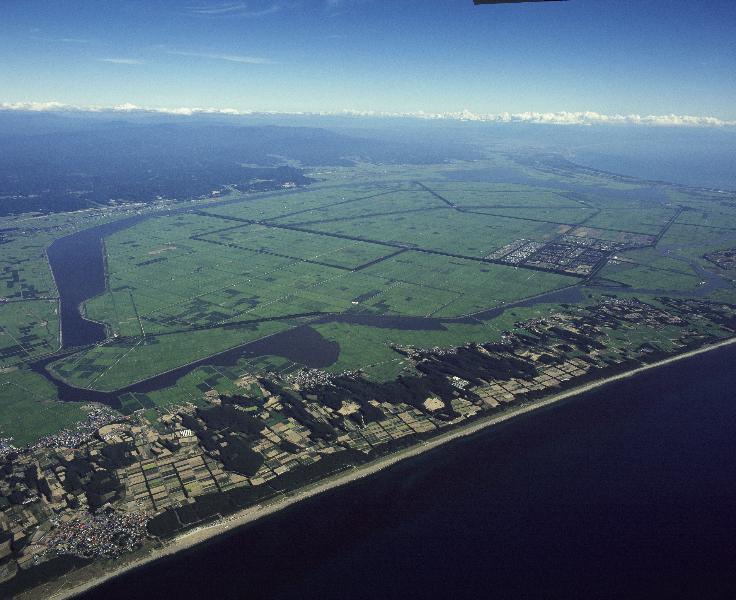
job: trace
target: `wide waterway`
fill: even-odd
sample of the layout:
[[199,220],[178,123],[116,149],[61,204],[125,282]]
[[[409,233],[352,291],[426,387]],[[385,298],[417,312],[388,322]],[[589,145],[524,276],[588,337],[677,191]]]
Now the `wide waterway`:
[[106,288],[105,262],[102,243],[104,237],[132,226],[148,217],[146,214],[131,217],[81,230],[56,240],[47,248],[47,255],[60,298],[60,317],[62,336],[62,345],[66,348],[93,344],[104,340],[106,336],[103,325],[83,318],[80,311],[81,305],[86,301],[104,292]]
[[730,346],[660,367],[529,414],[393,466],[373,476],[320,495],[188,551],[131,572],[82,596],[83,600],[172,597],[309,599],[356,598],[736,598],[736,396],[736,347]]

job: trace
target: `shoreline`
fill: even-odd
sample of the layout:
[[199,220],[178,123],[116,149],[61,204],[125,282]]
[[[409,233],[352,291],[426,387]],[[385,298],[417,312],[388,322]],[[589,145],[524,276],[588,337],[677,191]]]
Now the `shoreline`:
[[[58,581],[41,584],[56,587],[61,583],[61,587],[48,597],[57,600],[68,600],[130,571],[196,546],[201,543],[223,535],[287,508],[309,498],[373,475],[402,461],[424,454],[452,441],[471,436],[490,427],[602,387],[614,382],[630,378],[647,371],[736,343],[736,336],[676,355],[627,371],[589,382],[515,408],[498,415],[488,415],[468,424],[447,431],[427,440],[376,459],[366,464],[342,471],[287,494],[280,494],[275,498],[242,510],[222,519],[181,534],[162,546],[149,550],[147,554],[124,565],[67,589],[63,589],[64,584]],[[34,597],[40,586],[21,592],[18,598]]]

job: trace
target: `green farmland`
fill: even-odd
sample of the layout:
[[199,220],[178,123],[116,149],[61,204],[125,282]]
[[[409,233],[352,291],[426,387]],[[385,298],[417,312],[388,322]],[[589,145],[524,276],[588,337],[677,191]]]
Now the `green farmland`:
[[[59,346],[58,294],[43,251],[54,239],[115,217],[114,211],[36,217],[34,236],[6,236],[7,260],[3,268],[7,299],[0,307],[0,368],[25,370],[5,375],[0,392],[4,405],[28,412],[53,399],[55,393],[41,375],[24,369],[24,364],[50,354],[50,373],[74,387],[110,393],[194,362],[203,364],[171,385],[146,394],[125,392],[120,399],[123,412],[163,410],[186,401],[197,402],[204,389],[228,392],[241,373],[288,372],[306,364],[320,349],[301,348],[301,354],[268,350],[271,337],[307,324],[337,354],[320,366],[334,372],[361,369],[367,377],[384,382],[411,368],[392,346],[451,347],[474,341],[498,340],[516,321],[563,309],[558,298],[546,299],[548,293],[574,289],[579,302],[610,290],[651,299],[661,294],[683,297],[697,295],[730,301],[734,298],[733,277],[706,260],[703,254],[736,246],[736,211],[716,192],[634,182],[588,171],[551,174],[516,165],[529,184],[483,182],[484,163],[450,165],[377,168],[367,164],[314,172],[319,181],[300,190],[265,194],[231,193],[219,201],[194,201],[189,209],[153,212],[149,218],[103,238],[107,290],[80,306],[86,318],[106,325],[107,340],[52,359]],[[267,344],[212,374],[207,358],[258,341]],[[21,395],[15,382],[22,372],[26,384]],[[67,422],[72,409],[59,412],[59,423]],[[511,163],[500,158],[490,165]]]
[[[483,320],[467,321],[475,314],[581,283],[586,277],[485,259],[519,239],[551,244],[566,234],[583,233],[581,237],[646,246],[659,235],[678,235],[679,204],[634,199],[616,203],[598,200],[594,193],[574,195],[550,188],[430,179],[318,186],[296,194],[249,198],[169,216],[153,218],[105,239],[109,291],[85,304],[87,317],[105,323],[114,338],[55,364],[54,371],[72,385],[106,391],[116,390],[156,374],[283,331],[333,315],[419,317],[449,320],[466,319],[458,335],[457,325],[445,324],[439,332],[397,330],[391,342],[423,345],[450,345],[487,337],[494,328]],[[628,286],[685,293],[694,290],[701,281],[691,265],[661,255],[645,256],[658,251],[653,248],[631,249],[631,260],[606,266],[600,275]],[[315,325],[344,349],[336,365],[343,369],[369,369],[381,374],[372,344],[376,333],[371,327]],[[384,338],[379,354],[390,352]]]
[[[450,206],[418,183],[406,182],[309,191],[264,199],[252,198],[233,204],[151,219],[105,239],[109,291],[85,304],[86,317],[106,323],[113,339],[54,364],[55,372],[75,386],[110,391],[173,368],[325,316],[340,314],[425,317],[456,319],[578,283],[579,277],[488,262],[482,258],[517,239],[552,240],[561,233],[559,223],[464,211],[462,205]],[[549,192],[530,200],[531,192],[505,195],[493,190],[506,203],[516,200],[564,206],[565,218],[574,224],[586,220],[593,210]],[[340,363],[346,368],[364,368],[370,361],[368,349],[364,360],[356,353]],[[442,187],[462,197],[462,183]],[[470,327],[479,335],[486,327],[480,322]],[[445,342],[456,343],[464,338],[447,334]],[[481,200],[475,195],[468,200],[475,207]]]

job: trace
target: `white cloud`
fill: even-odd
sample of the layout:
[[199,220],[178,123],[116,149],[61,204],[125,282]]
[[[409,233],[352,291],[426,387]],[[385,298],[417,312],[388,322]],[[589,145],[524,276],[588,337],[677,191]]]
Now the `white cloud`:
[[347,109],[340,111],[307,112],[303,111],[258,111],[229,108],[199,107],[148,107],[127,103],[111,106],[82,106],[51,101],[47,102],[0,102],[0,110],[13,111],[45,112],[144,113],[187,116],[196,115],[217,115],[242,116],[262,114],[280,115],[329,116],[392,118],[408,118],[428,120],[466,121],[496,123],[520,123],[589,126],[598,124],[609,125],[669,126],[670,127],[736,127],[736,120],[725,120],[710,116],[674,115],[603,114],[592,111],[566,112],[531,112],[484,114],[479,114],[466,110],[455,112],[433,113],[421,111],[413,112],[393,112]]
[[57,37],[45,37],[37,35],[36,34],[41,31],[37,29],[30,30],[35,35],[31,35],[31,40],[49,43],[76,44],[89,44],[93,43],[93,40],[85,38],[63,37],[55,38]]
[[655,115],[621,114],[608,115],[591,111],[531,112],[483,114],[475,113],[466,109],[458,112],[430,113],[422,111],[406,113],[393,113],[369,111],[359,111],[346,109],[342,112],[347,115],[360,116],[391,117],[410,117],[431,120],[450,120],[501,123],[524,123],[566,125],[623,124],[633,125],[688,126],[710,126],[715,127],[736,126],[736,120],[724,120],[711,116],[671,115]]
[[51,41],[69,44],[87,44],[91,43],[91,40],[82,38],[56,38],[49,41]]
[[111,57],[106,58],[101,58],[97,60],[104,62],[115,64],[126,65],[138,65],[143,64],[143,61],[136,59],[129,58]]
[[260,17],[280,11],[284,5],[277,3],[272,3],[253,8],[252,3],[240,2],[232,2],[230,3],[222,3],[211,5],[190,6],[185,9],[187,13],[194,16],[211,17]]
[[167,51],[167,54],[174,55],[219,60],[244,64],[273,64],[272,60],[260,57],[230,54],[190,52],[186,51]]
[[71,105],[51,101],[53,102],[27,102],[5,103],[0,103],[0,109],[5,110],[12,110],[38,112],[69,111],[67,110],[79,110],[79,108],[69,106]]

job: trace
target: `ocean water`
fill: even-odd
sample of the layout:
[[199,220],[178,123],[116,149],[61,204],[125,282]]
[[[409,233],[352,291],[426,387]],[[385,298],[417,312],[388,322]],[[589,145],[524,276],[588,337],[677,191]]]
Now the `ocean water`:
[[277,598],[281,599],[488,598],[700,598],[736,598],[736,368],[736,348],[731,347],[677,362],[525,416],[392,467],[372,477],[314,498],[187,552],[127,574],[81,597],[86,600],[128,598]]

